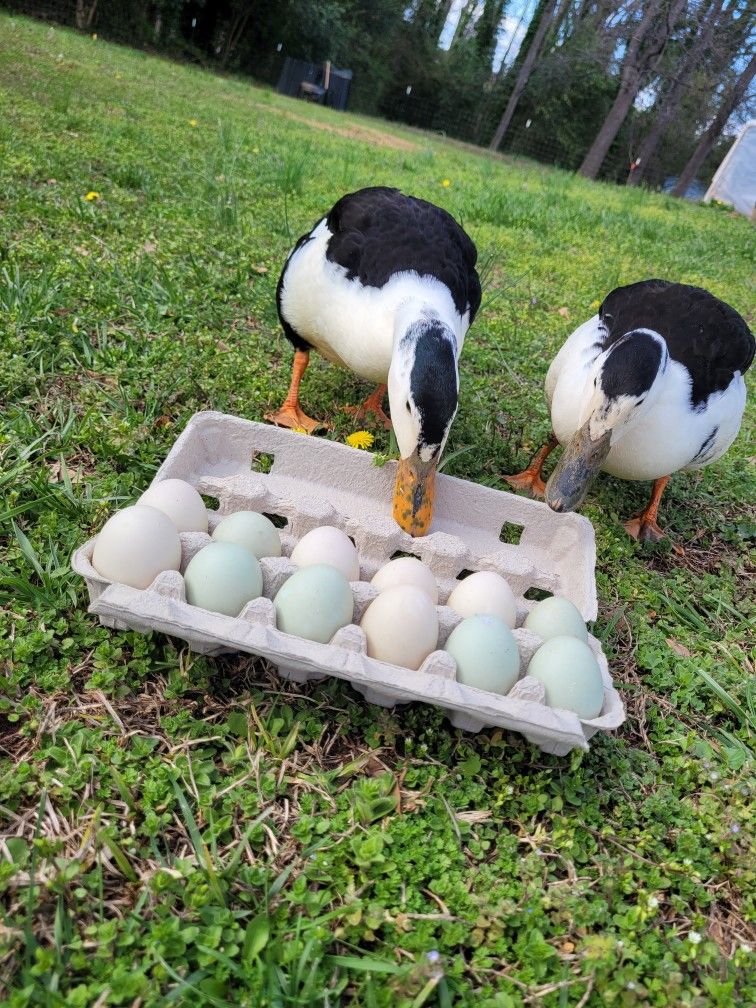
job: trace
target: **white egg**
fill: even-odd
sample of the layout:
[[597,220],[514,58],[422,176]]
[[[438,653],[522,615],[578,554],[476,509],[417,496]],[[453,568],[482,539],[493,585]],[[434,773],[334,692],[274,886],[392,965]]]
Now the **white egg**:
[[571,635],[550,638],[535,652],[529,664],[527,674],[541,681],[545,687],[546,701],[548,706],[572,711],[584,719],[592,719],[600,714],[603,704],[603,685],[599,664],[590,647]]
[[333,566],[322,564],[303,567],[292,574],[279,590],[274,599],[277,628],[283,632],[321,643],[328,643],[339,629],[350,624],[353,618],[353,596],[349,583],[341,572]]
[[216,527],[212,536],[213,540],[238,543],[251,551],[257,559],[264,557],[281,557],[281,541],[277,529],[265,515],[250,511],[239,511],[225,517]]
[[351,540],[342,530],[331,526],[321,526],[310,531],[301,538],[292,552],[291,559],[295,565],[302,567],[318,564],[326,564],[337,568],[350,581],[359,581],[359,565],[357,551]]
[[190,604],[210,611],[237,617],[247,602],[261,596],[263,583],[262,572],[258,561],[248,549],[236,543],[211,542],[197,553],[188,564],[184,576],[187,600]]
[[476,688],[500,694],[507,694],[519,677],[520,660],[517,643],[509,627],[499,617],[488,615],[476,615],[465,619],[457,625],[447,639],[445,650],[454,658],[457,666],[457,681]]
[[156,508],[164,513],[172,520],[178,531],[194,532],[192,531],[207,532],[208,528],[207,509],[198,491],[190,484],[181,479],[164,479],[150,487],[142,495],[136,503]]
[[450,595],[446,604],[461,615],[466,617],[481,614],[498,616],[511,629],[515,627],[517,608],[513,593],[505,579],[494,572],[480,571],[469,575],[460,582]]
[[434,606],[438,603],[438,585],[432,572],[428,566],[418,559],[413,557],[399,557],[390,561],[379,569],[373,578],[371,584],[380,592],[397,585],[414,585],[426,593]]
[[174,524],[162,511],[150,506],[134,505],[117,512],[106,522],[96,539],[91,563],[97,572],[109,580],[142,589],[147,588],[159,573],[165,570],[178,570],[181,562],[181,544],[179,534]]
[[367,652],[369,657],[410,669],[418,669],[428,655],[437,648],[439,627],[437,611],[425,592],[413,585],[400,585],[386,589],[370,604],[362,618],[361,625],[367,639]]
[[562,597],[552,596],[537,602],[529,612],[522,626],[546,640],[558,636],[573,636],[587,643],[588,635],[587,628],[578,610],[573,603]]

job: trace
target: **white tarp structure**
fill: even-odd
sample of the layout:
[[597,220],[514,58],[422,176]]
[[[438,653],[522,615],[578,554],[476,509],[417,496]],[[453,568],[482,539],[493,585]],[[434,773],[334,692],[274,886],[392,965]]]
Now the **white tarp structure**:
[[705,203],[715,199],[731,204],[737,211],[749,217],[754,216],[756,209],[756,120],[751,120],[743,128],[718,169],[704,198]]

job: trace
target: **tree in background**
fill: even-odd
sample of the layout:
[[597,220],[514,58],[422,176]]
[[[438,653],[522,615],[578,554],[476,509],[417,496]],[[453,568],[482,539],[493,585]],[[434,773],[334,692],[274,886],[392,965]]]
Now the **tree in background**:
[[720,21],[725,0],[712,0],[702,6],[688,28],[686,43],[677,54],[668,80],[657,96],[654,106],[654,115],[651,127],[646,135],[630,168],[627,180],[628,185],[639,185],[663,135],[677,113],[689,87],[693,76],[714,43],[715,33]]
[[589,179],[595,179],[611,146],[642,88],[646,85],[660,60],[666,45],[678,26],[685,7],[685,0],[646,0],[639,7],[634,25],[622,63],[619,88],[616,98],[593,143],[585,156],[579,170],[580,174]]
[[556,13],[559,0],[541,0],[538,6],[533,21],[537,21],[537,25],[520,66],[510,98],[490,144],[490,149],[497,150],[505,136],[521,96],[527,84],[544,42],[547,33],[552,24]]
[[721,134],[726,123],[746,95],[748,89],[756,74],[756,54],[751,56],[750,60],[739,76],[723,89],[719,107],[712,121],[702,134],[694,151],[682,172],[673,191],[673,195],[684,196],[702,164]]

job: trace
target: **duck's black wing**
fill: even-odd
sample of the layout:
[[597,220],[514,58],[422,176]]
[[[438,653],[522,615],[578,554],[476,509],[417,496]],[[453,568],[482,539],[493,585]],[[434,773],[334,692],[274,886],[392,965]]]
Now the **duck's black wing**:
[[456,309],[462,315],[469,310],[471,323],[480,307],[481,289],[476,267],[477,251],[471,239],[448,212],[424,200],[402,194],[396,188],[370,187],[342,197],[328,214],[327,225],[332,234],[327,247],[327,258],[345,268],[349,279],[357,278],[363,285],[380,288],[396,273],[410,271],[435,277],[449,289]]
[[704,289],[698,287],[656,279],[651,279],[615,289],[605,299],[599,309],[599,315],[607,330],[604,349],[628,332],[640,328],[650,329],[660,334],[666,341],[671,358],[685,366],[692,377],[691,398],[694,407],[706,401],[713,392],[722,391],[731,384],[735,372],[745,373],[753,361],[756,344],[748,325],[736,310]]

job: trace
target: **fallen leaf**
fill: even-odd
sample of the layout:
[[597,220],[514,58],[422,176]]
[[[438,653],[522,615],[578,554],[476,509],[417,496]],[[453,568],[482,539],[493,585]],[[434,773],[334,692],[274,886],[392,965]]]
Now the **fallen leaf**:
[[223,352],[230,352],[232,348],[223,341],[219,339],[216,342],[216,347]]
[[576,946],[570,941],[565,941],[560,947],[561,951],[567,954],[574,952]]
[[683,645],[677,641],[671,638],[665,640],[671,650],[673,650],[678,655],[685,658],[691,657],[691,652]]
[[467,823],[474,823],[483,822],[487,820],[492,816],[492,812],[487,810],[470,810],[456,813],[455,817],[457,821]]
[[267,266],[260,264],[251,266],[252,271],[258,274],[265,274],[269,271]]
[[156,243],[148,239],[143,243],[142,248],[144,252],[149,253],[155,252],[157,247]]
[[570,313],[568,307],[562,307],[557,310],[559,315],[566,319],[570,317]]

